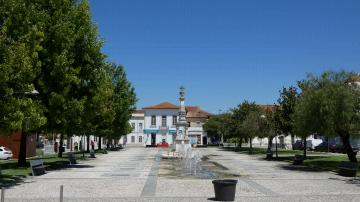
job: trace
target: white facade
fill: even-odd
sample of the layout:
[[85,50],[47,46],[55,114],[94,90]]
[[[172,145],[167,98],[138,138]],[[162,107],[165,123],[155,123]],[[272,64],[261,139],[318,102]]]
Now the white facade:
[[146,145],[150,145],[155,146],[156,144],[163,143],[173,144],[175,140],[176,130],[176,123],[178,119],[178,109],[145,109],[145,124],[144,133]]
[[144,134],[145,121],[144,120],[144,112],[140,110],[133,112],[131,119],[130,118],[129,122],[132,128],[132,132],[121,138],[119,143],[125,145],[145,145]]

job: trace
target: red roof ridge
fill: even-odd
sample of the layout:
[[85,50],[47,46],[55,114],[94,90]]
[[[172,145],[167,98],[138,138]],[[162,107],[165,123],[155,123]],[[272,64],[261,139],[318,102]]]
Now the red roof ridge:
[[177,106],[169,102],[162,102],[162,103],[146,107],[142,108],[145,109],[179,109],[179,106]]

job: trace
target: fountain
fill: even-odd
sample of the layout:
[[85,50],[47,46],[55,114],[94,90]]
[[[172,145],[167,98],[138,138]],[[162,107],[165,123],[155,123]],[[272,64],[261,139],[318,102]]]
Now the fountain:
[[176,134],[174,147],[172,151],[162,152],[162,158],[167,159],[177,159],[181,162],[181,166],[191,175],[196,175],[197,171],[201,169],[200,164],[202,155],[201,155],[200,151],[193,151],[187,134],[187,126],[188,124],[186,119],[185,98],[185,91],[184,93],[185,88],[182,86],[180,87],[179,98],[180,102],[179,119],[176,124],[176,128],[177,130]]

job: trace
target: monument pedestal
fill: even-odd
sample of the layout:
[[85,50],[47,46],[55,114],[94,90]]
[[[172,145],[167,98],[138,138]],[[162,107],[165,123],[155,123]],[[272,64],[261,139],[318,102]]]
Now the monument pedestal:
[[175,142],[175,151],[182,155],[186,155],[191,149],[191,145],[188,139],[177,139]]

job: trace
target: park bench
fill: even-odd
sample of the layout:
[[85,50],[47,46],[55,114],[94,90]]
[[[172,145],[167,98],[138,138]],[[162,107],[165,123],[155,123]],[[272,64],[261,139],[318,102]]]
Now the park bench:
[[266,155],[266,159],[269,160],[273,158],[273,152],[271,151],[267,151]]
[[43,165],[43,161],[40,159],[33,159],[35,160],[30,160],[30,167],[32,171],[32,175],[35,176],[37,176],[45,174],[45,166]]
[[295,154],[294,159],[294,160],[293,164],[296,165],[301,165],[302,164],[304,160],[304,156],[303,155]]
[[339,174],[343,176],[350,177],[356,177],[357,171],[359,166],[358,163],[354,162],[348,162],[344,161],[340,163],[339,168]]
[[90,158],[95,158],[95,151],[94,150],[90,150]]
[[112,151],[118,151],[122,149],[122,146],[120,145],[112,147],[109,149]]
[[70,165],[73,164],[77,164],[75,153],[69,153],[68,156],[68,160],[69,158]]
[[236,144],[234,143],[223,143],[223,149],[230,150],[235,149],[236,148]]

